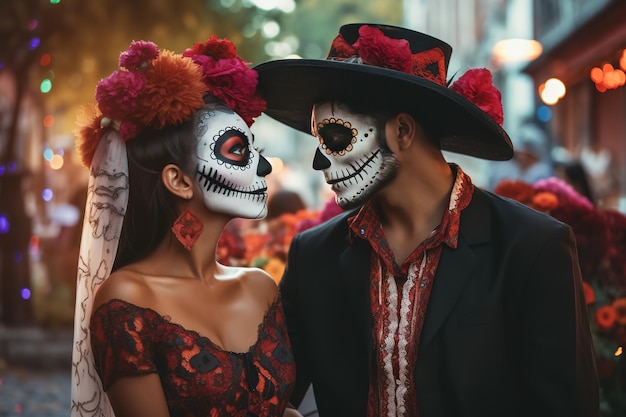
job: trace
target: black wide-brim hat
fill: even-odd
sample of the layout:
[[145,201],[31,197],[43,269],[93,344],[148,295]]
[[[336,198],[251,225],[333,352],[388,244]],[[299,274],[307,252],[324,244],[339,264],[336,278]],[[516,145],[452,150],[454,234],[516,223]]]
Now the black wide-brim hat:
[[[491,116],[465,97],[447,86],[446,74],[452,49],[447,43],[428,35],[399,27],[374,24],[349,24],[341,27],[340,32],[333,42],[327,59],[285,59],[266,62],[254,67],[258,74],[260,93],[267,102],[266,114],[275,119],[302,132],[311,134],[311,114],[314,104],[324,101],[344,101],[348,103],[361,103],[378,104],[414,114],[429,125],[439,139],[440,149],[491,160],[509,160],[513,155],[513,147],[508,134]],[[360,31],[363,26],[380,30],[393,43],[393,48],[383,39],[375,49],[372,56],[359,56],[357,48],[367,40],[361,39]],[[386,63],[378,59],[399,44],[395,40],[406,40],[410,49],[409,62],[396,64],[397,59],[391,56]],[[403,67],[393,70],[387,66]],[[498,105],[502,108],[498,91]]]

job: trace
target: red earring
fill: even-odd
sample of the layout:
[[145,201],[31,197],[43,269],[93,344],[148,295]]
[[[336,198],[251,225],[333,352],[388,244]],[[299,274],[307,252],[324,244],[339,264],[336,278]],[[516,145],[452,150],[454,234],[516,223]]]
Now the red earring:
[[191,249],[199,237],[202,232],[203,225],[199,218],[193,214],[188,205],[185,208],[173,223],[172,231],[177,239],[187,250],[191,250]]

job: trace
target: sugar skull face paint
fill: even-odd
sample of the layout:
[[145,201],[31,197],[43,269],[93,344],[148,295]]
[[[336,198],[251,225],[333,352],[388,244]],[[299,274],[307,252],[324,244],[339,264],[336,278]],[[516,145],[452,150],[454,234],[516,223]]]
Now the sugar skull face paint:
[[324,173],[325,179],[335,193],[338,205],[345,209],[358,206],[362,204],[389,181],[395,175],[396,169],[395,159],[389,151],[381,148],[380,144],[384,134],[378,126],[375,117],[351,113],[346,106],[335,102],[325,102],[314,106],[312,114],[312,134],[319,139],[319,145],[316,151],[313,163],[313,168]]
[[255,219],[264,217],[267,212],[267,187],[264,177],[271,172],[271,164],[253,147],[251,130],[240,116],[225,107],[205,112],[201,115],[196,129],[197,145],[197,159],[196,178],[202,191],[205,204],[209,209],[239,217]]

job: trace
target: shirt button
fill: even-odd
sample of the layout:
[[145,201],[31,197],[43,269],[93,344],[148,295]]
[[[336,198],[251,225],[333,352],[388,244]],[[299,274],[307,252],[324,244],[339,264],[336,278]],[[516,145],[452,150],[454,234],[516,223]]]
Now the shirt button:
[[365,234],[365,228],[361,228],[360,230],[360,234],[363,235]]

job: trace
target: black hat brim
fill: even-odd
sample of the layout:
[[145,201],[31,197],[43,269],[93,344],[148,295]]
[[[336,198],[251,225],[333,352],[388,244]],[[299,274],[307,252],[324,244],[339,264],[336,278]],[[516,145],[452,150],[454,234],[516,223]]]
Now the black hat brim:
[[253,68],[258,72],[260,93],[267,102],[266,114],[280,122],[305,133],[311,133],[310,121],[313,105],[325,100],[371,103],[394,103],[394,108],[401,108],[427,119],[430,125],[437,126],[441,149],[490,160],[509,160],[513,155],[513,147],[508,134],[492,118],[463,96],[448,88],[420,77],[381,67],[332,60],[286,59],[266,62]]

